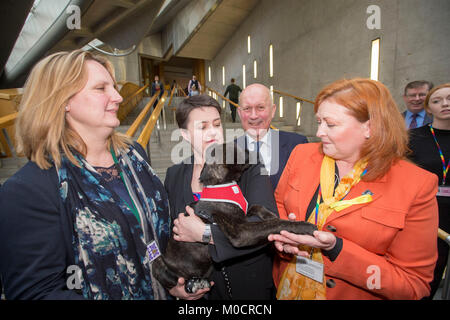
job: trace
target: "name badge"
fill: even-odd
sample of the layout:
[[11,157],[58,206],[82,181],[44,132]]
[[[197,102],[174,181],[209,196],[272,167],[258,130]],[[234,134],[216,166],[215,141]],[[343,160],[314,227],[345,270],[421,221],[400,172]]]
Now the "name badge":
[[448,186],[439,186],[437,196],[448,197],[450,197],[450,187]]
[[161,255],[160,251],[155,241],[152,241],[151,243],[147,245],[147,250],[149,258],[149,261],[152,262]]
[[296,268],[296,272],[301,274],[316,281],[321,283],[323,282],[324,270],[324,265],[321,263],[314,261],[311,259],[299,256],[297,256]]

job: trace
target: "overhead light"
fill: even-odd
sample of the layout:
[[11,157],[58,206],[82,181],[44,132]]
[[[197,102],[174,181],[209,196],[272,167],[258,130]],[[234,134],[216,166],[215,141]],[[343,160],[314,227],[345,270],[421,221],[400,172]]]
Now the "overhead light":
[[371,54],[371,64],[370,79],[378,81],[379,77],[379,69],[380,49],[380,38],[378,38],[372,41]]
[[282,117],[284,116],[283,103],[283,98],[284,97],[280,96],[279,101],[279,116]]
[[243,87],[245,90],[246,86],[246,68],[245,63],[242,68],[243,76]]
[[273,77],[273,46],[274,45],[270,44],[269,49],[269,76],[272,77]]

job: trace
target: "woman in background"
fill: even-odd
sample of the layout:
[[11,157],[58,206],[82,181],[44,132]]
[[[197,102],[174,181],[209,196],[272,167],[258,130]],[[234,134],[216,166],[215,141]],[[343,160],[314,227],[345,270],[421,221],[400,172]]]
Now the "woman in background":
[[[450,82],[434,88],[430,91],[427,96],[424,103],[424,108],[428,114],[433,116],[433,124],[410,130],[410,141],[409,146],[412,151],[410,159],[421,167],[437,175],[439,182],[439,186],[437,197],[439,212],[439,228],[450,233],[450,174],[449,170],[450,162]],[[449,251],[448,245],[442,240],[437,238],[438,250],[438,258],[431,287],[429,298],[432,299],[438,288],[441,281],[448,257]]]

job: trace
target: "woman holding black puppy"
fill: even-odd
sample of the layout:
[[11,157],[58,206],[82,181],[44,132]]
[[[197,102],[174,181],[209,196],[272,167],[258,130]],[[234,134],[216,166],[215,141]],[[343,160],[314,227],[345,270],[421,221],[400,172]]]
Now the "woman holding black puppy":
[[[271,273],[272,263],[270,248],[266,246],[239,248],[233,247],[218,227],[214,225],[208,225],[195,215],[191,207],[186,207],[200,198],[203,187],[199,180],[200,174],[205,162],[205,151],[210,145],[224,143],[223,130],[221,122],[221,108],[217,101],[207,95],[200,95],[186,98],[177,108],[176,117],[178,125],[185,140],[190,143],[193,155],[182,162],[169,168],[166,175],[165,186],[168,193],[172,217],[174,221],[173,228],[173,236],[175,240],[180,241],[209,243],[209,252],[212,258],[214,268],[211,275],[211,279],[214,284],[205,297],[212,300],[269,299],[274,298],[274,287]],[[265,206],[268,210],[277,213],[273,193],[268,176],[261,175],[261,165],[252,165],[242,176],[238,184],[248,203],[248,207],[254,204]],[[184,279],[180,279],[178,285],[170,290],[172,294],[189,299],[201,298],[208,289],[203,289],[194,294],[187,294],[184,289]],[[190,216],[184,215],[185,210]]]

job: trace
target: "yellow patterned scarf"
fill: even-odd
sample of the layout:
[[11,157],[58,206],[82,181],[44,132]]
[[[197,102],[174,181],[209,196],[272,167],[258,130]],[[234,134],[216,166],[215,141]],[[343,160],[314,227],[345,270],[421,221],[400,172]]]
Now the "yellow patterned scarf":
[[[334,179],[335,175],[335,160],[327,156],[325,156],[322,162],[320,174],[320,187],[316,207],[309,217],[308,222],[317,224],[318,230],[322,230],[325,223],[330,214],[335,210],[340,211],[352,205],[364,203],[372,201],[371,195],[365,195],[349,200],[342,200],[350,191],[350,189],[360,181],[365,172],[367,162],[361,160],[356,163],[352,171],[344,177],[341,180],[335,191],[334,190],[335,183]],[[326,300],[325,272],[321,283],[300,274],[296,272],[296,264],[297,258],[294,256],[283,273],[278,288],[277,299],[282,300]],[[310,258],[314,261],[323,264],[323,257],[320,249],[310,247],[302,245],[298,248],[303,251],[312,252]],[[323,203],[320,203],[321,194],[323,199]]]

